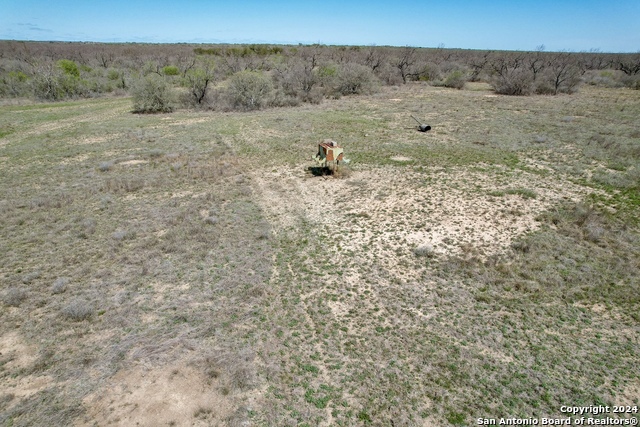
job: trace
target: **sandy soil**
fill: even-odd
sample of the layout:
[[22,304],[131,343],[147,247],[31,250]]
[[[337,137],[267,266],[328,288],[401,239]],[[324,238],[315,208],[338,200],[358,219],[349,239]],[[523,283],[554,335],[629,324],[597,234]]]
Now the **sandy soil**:
[[152,369],[143,365],[122,371],[109,380],[108,384],[99,391],[83,399],[88,412],[83,421],[77,422],[77,426],[113,425],[130,426],[221,426],[232,411],[229,398],[223,395],[219,388],[216,380],[208,377],[194,366],[183,361]]
[[[36,349],[32,346],[26,344],[17,332],[10,332],[0,336],[0,362],[5,370],[16,371],[29,370],[36,362],[38,358]],[[5,395],[12,395],[17,399],[27,398],[36,393],[45,389],[53,384],[53,380],[50,376],[33,373],[28,375],[24,375],[16,377],[10,376],[5,377],[0,384],[0,396]]]
[[[357,253],[368,253],[389,262],[388,267],[394,267],[397,251],[408,251],[421,246],[430,246],[437,255],[462,255],[471,251],[478,256],[486,256],[504,251],[514,239],[539,228],[535,217],[562,199],[578,200],[584,196],[583,189],[569,182],[558,183],[559,177],[551,179],[536,174],[499,168],[475,171],[463,168],[445,170],[437,168],[415,171],[406,166],[355,170],[348,178],[312,177],[301,167],[297,169],[279,169],[254,174],[262,205],[277,231],[296,227],[301,218],[326,228],[331,236],[342,237],[341,246]],[[525,189],[535,192],[536,197],[526,198],[519,194],[508,194],[508,190]]]

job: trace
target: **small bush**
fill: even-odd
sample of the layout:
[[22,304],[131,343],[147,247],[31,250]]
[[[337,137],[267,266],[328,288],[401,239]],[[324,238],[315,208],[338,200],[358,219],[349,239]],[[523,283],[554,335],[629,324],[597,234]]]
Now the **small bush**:
[[39,71],[30,82],[31,89],[34,96],[39,99],[53,101],[81,96],[85,96],[89,93],[84,81],[74,74],[59,70],[59,68],[55,69],[45,67]]
[[301,101],[309,102],[314,103],[320,103],[318,102],[313,102],[313,98],[308,98],[306,93],[299,97],[286,94],[283,90],[277,90],[274,94],[271,105],[275,107],[294,107],[300,105]]
[[606,232],[606,231],[601,225],[596,222],[591,221],[584,225],[584,237],[585,239],[594,243],[599,243],[603,238]]
[[182,103],[189,107],[208,107],[213,106],[211,97],[208,96],[215,77],[214,69],[214,64],[210,62],[203,62],[199,68],[192,69],[187,72],[182,80],[182,85],[188,90],[183,94]]
[[58,294],[63,293],[66,291],[66,287],[69,282],[69,278],[65,277],[58,277],[54,282],[51,288],[51,292],[54,294]]
[[135,239],[136,235],[135,231],[123,230],[119,229],[112,233],[112,238],[117,241],[130,240]]
[[98,170],[102,172],[106,172],[112,170],[114,163],[111,161],[104,161],[106,162],[101,162],[98,167]]
[[431,82],[440,81],[442,74],[440,68],[437,64],[431,63],[426,63],[423,67],[418,74],[418,80],[423,81]]
[[555,94],[555,89],[552,83],[549,79],[541,78],[534,82],[533,90],[536,94],[543,95],[551,95]]
[[260,72],[248,71],[241,71],[232,76],[228,89],[228,93],[232,106],[237,109],[246,110],[254,110],[262,108],[268,105],[271,100],[273,90],[273,86],[269,77]]
[[610,88],[615,88],[623,86],[620,80],[620,72],[613,70],[588,70],[583,76],[584,82],[590,85],[605,87]]
[[217,224],[219,221],[217,217],[213,216],[207,216],[204,221],[206,224],[213,225]]
[[433,247],[429,245],[422,245],[413,249],[413,252],[415,256],[419,257],[423,257],[432,258],[435,254]]
[[40,271],[36,270],[23,276],[22,279],[22,283],[27,284],[31,283],[35,280],[39,278],[41,275]]
[[88,302],[84,300],[75,300],[70,303],[65,307],[63,308],[62,313],[68,318],[72,320],[79,321],[87,319],[91,317],[93,313],[94,309],[92,305]]
[[64,73],[64,74],[78,78],[80,77],[80,73],[79,69],[77,65],[74,61],[65,59],[64,59],[57,61],[57,65]]
[[536,135],[534,138],[534,142],[537,143],[544,143],[548,141],[548,140],[547,136],[543,135]]
[[179,74],[179,71],[178,67],[174,66],[166,66],[162,68],[162,73],[167,76],[175,76]]
[[165,154],[163,150],[159,149],[153,149],[148,152],[148,157],[152,159],[157,159],[161,157]]
[[3,297],[3,302],[8,306],[18,307],[27,297],[27,293],[24,289],[18,288],[9,288],[6,292]]
[[151,74],[140,81],[133,87],[133,107],[135,113],[164,113],[173,111],[173,103],[172,94],[168,85],[164,79],[156,75]]
[[320,66],[317,70],[317,76],[321,84],[325,85],[325,86],[329,84],[337,77],[338,73],[338,69],[336,65],[332,64],[327,64]]
[[637,75],[624,75],[624,76],[620,78],[620,82],[626,87],[637,90],[640,90],[640,74],[635,74]]
[[119,80],[121,75],[119,71],[114,69],[109,69],[107,73],[107,78],[112,81],[114,81]]
[[335,91],[341,95],[364,94],[369,94],[374,92],[377,85],[377,80],[369,67],[354,63],[348,63],[340,68],[336,80]]
[[499,76],[495,76],[491,81],[491,84],[495,92],[499,94],[521,96],[531,95],[533,91],[533,74],[523,69],[513,69]]
[[443,83],[443,86],[450,88],[463,89],[465,85],[468,78],[466,73],[461,70],[455,70],[448,74]]
[[28,94],[29,85],[28,84],[29,77],[23,71],[10,71],[0,79],[0,96],[17,97],[24,96]]

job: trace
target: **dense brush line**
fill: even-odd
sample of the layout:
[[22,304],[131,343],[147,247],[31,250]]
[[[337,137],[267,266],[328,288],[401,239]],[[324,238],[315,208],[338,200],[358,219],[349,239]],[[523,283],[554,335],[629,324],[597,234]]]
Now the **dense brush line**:
[[[169,111],[176,106],[247,110],[272,106],[290,106],[306,102],[317,103],[328,97],[371,93],[378,85],[398,85],[413,81],[423,81],[433,85],[463,89],[467,80],[488,82],[498,94],[517,95],[574,93],[582,82],[604,86],[640,88],[640,54],[620,54],[595,52],[545,52],[543,46],[531,52],[466,50],[458,49],[368,46],[327,46],[318,44],[293,46],[259,45],[120,44],[0,41],[0,98],[32,98],[49,101],[100,96],[106,94],[130,95],[154,75],[175,92],[149,108],[133,107],[138,111]],[[258,98],[238,102],[238,91],[221,91],[231,82],[246,77],[246,73],[254,73],[253,80],[270,81]]]

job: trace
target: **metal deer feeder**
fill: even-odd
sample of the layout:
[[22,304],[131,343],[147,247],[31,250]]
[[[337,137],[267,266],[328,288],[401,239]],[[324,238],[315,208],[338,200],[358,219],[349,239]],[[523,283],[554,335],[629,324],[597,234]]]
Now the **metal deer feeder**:
[[318,144],[318,152],[313,159],[321,166],[329,168],[335,170],[339,166],[340,162],[345,161],[344,156],[344,149],[338,145],[335,141],[329,140],[325,140]]
[[431,130],[431,126],[426,124],[421,123],[419,120],[412,115],[411,116],[418,124],[418,130],[421,132],[426,132],[430,130]]

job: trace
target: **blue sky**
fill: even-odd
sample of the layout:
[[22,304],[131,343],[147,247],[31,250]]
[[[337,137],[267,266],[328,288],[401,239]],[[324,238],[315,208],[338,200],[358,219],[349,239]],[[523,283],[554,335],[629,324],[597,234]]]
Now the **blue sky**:
[[265,1],[251,0],[224,1],[184,0],[113,0],[109,1],[29,0],[0,0],[0,39],[116,42],[257,43],[303,44],[314,43],[352,45],[383,45],[482,49],[532,50],[542,44],[549,50],[587,51],[595,48],[605,52],[640,52],[640,0],[593,1],[589,0],[488,1],[470,0],[436,1],[318,0],[302,1],[280,0]]

